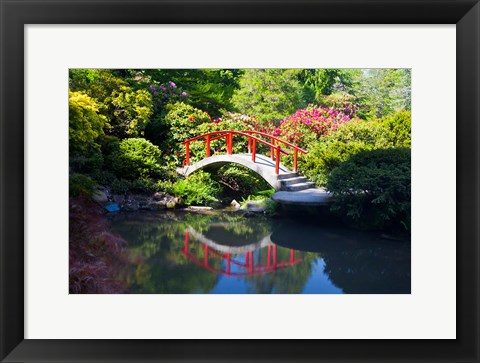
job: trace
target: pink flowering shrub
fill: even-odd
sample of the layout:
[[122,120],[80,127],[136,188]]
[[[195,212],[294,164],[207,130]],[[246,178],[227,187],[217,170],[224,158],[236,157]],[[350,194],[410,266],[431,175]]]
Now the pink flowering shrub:
[[310,105],[305,109],[301,109],[296,112],[287,118],[281,121],[279,126],[274,131],[274,135],[292,143],[302,148],[306,148],[317,141],[321,137],[326,136],[329,132],[337,129],[339,125],[343,124],[350,121],[350,117],[342,112],[338,111],[332,108],[317,107]]
[[359,105],[357,104],[355,96],[346,93],[342,94],[335,93],[330,95],[324,96],[320,96],[318,99],[319,104],[323,107],[329,108],[333,108],[340,111],[351,118],[355,117],[359,109]]

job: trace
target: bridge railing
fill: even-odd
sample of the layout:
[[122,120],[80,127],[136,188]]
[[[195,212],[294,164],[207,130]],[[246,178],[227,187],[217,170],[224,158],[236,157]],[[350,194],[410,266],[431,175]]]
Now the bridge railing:
[[[228,130],[223,131],[216,131],[197,136],[189,139],[181,143],[185,145],[186,151],[186,165],[190,165],[190,143],[205,138],[206,152],[206,157],[210,157],[210,146],[211,142],[222,138],[226,138],[227,154],[232,154],[233,150],[233,135],[240,135],[246,137],[248,140],[248,153],[251,153],[253,162],[256,162],[257,144],[258,142],[267,146],[270,148],[270,158],[275,161],[275,173],[279,175],[279,170],[281,154],[289,154],[291,153],[283,149],[279,144],[285,145],[293,149],[294,160],[293,163],[293,168],[296,173],[297,167],[298,153],[308,153],[306,151],[293,144],[266,133],[253,130],[240,131]],[[268,137],[270,141],[266,141],[254,135],[259,135],[264,137]]]

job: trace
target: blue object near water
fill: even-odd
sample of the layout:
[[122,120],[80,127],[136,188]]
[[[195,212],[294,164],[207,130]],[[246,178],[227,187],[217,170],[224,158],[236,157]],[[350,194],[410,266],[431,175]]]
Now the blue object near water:
[[111,203],[113,204],[106,205],[105,208],[108,212],[116,212],[120,211],[120,207],[115,203]]

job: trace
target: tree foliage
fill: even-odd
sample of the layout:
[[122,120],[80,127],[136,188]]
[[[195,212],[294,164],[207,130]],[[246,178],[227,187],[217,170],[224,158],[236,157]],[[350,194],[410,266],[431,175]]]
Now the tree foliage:
[[236,109],[240,112],[251,116],[255,116],[262,122],[273,122],[278,121],[288,116],[306,105],[302,97],[302,87],[298,79],[298,75],[299,71],[294,69],[247,69],[240,80],[240,87],[233,95],[232,101]]
[[320,100],[324,96],[330,95],[334,93],[352,93],[353,87],[361,71],[354,69],[305,69],[300,73],[299,77],[306,90],[306,94],[310,94],[314,96],[314,100],[309,101]]
[[99,108],[97,103],[93,99],[83,92],[69,92],[69,137],[70,143],[69,147],[72,155],[77,155],[85,151],[95,145],[96,138],[103,133],[103,127],[105,123],[105,117],[99,114]]
[[167,84],[173,81],[177,88],[186,94],[189,99],[185,101],[196,108],[199,108],[207,112],[214,117],[219,117],[225,111],[231,111],[233,106],[231,100],[234,91],[239,88],[239,79],[244,70],[236,69],[153,69],[151,70],[144,70],[140,72],[151,82],[155,82],[159,84]]
[[69,73],[70,81],[70,89],[83,92],[97,101],[99,114],[105,117],[104,133],[124,138],[123,137],[141,136],[150,117],[153,111],[152,97],[146,89],[134,89],[128,81],[135,83],[130,79],[125,79],[118,75],[120,71],[100,69],[71,69]]
[[403,109],[410,110],[411,104],[411,69],[370,69],[363,72],[356,87],[355,91],[361,104],[359,115],[364,118],[379,118],[391,115]]

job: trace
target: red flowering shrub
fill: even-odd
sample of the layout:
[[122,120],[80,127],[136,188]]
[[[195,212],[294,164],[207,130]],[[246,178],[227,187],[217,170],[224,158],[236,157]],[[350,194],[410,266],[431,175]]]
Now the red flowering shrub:
[[299,110],[287,118],[281,121],[279,126],[274,131],[274,135],[293,143],[302,148],[306,148],[313,143],[320,137],[325,136],[331,131],[337,130],[338,126],[346,122],[350,121],[350,117],[341,112],[332,108],[316,107],[311,105],[304,109]]

